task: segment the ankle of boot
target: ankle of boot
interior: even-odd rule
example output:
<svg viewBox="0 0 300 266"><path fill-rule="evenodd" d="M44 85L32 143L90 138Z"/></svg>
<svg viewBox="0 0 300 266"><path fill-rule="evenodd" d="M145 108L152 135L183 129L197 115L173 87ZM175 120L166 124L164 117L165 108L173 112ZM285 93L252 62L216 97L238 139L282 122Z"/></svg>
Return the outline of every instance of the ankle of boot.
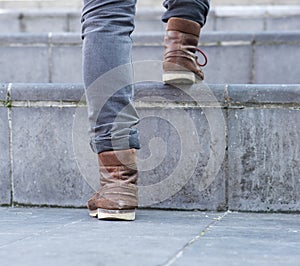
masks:
<svg viewBox="0 0 300 266"><path fill-rule="evenodd" d="M167 31L179 31L185 33L194 35L198 37L199 37L201 28L200 24L191 20L189 20L181 18L171 18L168 20L167 27Z"/></svg>

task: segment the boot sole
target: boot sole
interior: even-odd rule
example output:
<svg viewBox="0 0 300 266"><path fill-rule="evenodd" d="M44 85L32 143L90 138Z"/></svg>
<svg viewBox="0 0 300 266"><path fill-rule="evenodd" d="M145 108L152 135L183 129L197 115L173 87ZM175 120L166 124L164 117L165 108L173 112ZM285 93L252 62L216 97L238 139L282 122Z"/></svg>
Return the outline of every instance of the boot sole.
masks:
<svg viewBox="0 0 300 266"><path fill-rule="evenodd" d="M169 84L193 84L197 82L197 80L196 76L193 72L183 71L175 71L171 72L172 71L163 73L163 82Z"/></svg>
<svg viewBox="0 0 300 266"><path fill-rule="evenodd" d="M98 214L98 211L96 210L89 210L89 215L90 217L97 218Z"/></svg>
<svg viewBox="0 0 300 266"><path fill-rule="evenodd" d="M97 215L99 220L118 220L131 221L135 220L135 210L112 210L100 209L99 207L98 211L98 215Z"/></svg>
<svg viewBox="0 0 300 266"><path fill-rule="evenodd" d="M109 210L97 208L99 209L92 211L89 212L90 217L97 218L100 220L116 220L131 221L135 220L135 210Z"/></svg>

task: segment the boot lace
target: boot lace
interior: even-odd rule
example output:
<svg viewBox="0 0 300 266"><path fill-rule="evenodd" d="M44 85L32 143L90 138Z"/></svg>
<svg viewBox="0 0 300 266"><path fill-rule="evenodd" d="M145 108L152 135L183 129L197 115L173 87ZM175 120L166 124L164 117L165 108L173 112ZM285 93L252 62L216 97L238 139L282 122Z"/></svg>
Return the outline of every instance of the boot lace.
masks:
<svg viewBox="0 0 300 266"><path fill-rule="evenodd" d="M197 56L196 58L196 62L198 66L202 67L206 66L206 65L208 61L207 57L203 51L197 47L196 48L196 52L198 52L203 56L204 60L205 60L203 64L200 64L197 59L199 58Z"/></svg>

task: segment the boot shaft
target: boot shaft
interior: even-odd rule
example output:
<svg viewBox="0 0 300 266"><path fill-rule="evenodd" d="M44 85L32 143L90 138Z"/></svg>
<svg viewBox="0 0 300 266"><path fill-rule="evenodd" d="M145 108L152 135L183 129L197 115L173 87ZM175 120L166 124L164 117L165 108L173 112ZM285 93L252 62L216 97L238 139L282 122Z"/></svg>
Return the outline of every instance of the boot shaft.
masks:
<svg viewBox="0 0 300 266"><path fill-rule="evenodd" d="M124 184L132 184L136 185L138 177L138 173L136 161L136 149L127 149L129 150L109 151L103 152L98 155L99 168L100 174L100 182L101 186L105 186L106 184L118 182Z"/></svg>
<svg viewBox="0 0 300 266"><path fill-rule="evenodd" d="M195 75L202 80L204 77L203 73L198 62L198 58L195 51L199 51L198 44L201 28L200 24L196 22L189 20L178 18L172 18L168 21L164 43L164 60L163 65L164 75L180 75L192 75L194 81Z"/></svg>
<svg viewBox="0 0 300 266"><path fill-rule="evenodd" d="M100 183L101 187L99 191L94 194L87 204L91 212L98 209L115 210L126 210L135 209L138 205L138 189L137 185L138 173L136 162L136 149L128 149L130 150L108 151L98 154L99 167L100 171Z"/></svg>

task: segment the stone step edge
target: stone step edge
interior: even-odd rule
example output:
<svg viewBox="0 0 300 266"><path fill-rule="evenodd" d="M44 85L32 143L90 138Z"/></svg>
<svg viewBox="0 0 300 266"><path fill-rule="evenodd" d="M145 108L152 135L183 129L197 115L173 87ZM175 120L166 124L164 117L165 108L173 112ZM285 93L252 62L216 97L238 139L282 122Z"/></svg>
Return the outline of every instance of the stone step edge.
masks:
<svg viewBox="0 0 300 266"><path fill-rule="evenodd" d="M300 31L276 32L278 31L250 32L229 32L217 31L215 32L206 32L201 35L200 41L200 45L227 45L225 44L234 45L248 45L252 43L259 44L259 43L270 44L300 44ZM0 34L0 46L8 46L33 45L42 46L54 44L55 45L81 45L82 41L79 33L54 33L50 32L48 33L14 33L12 34L8 33ZM147 33L136 33L132 35L133 45L140 46L162 46L163 44L164 32L151 32Z"/></svg>
<svg viewBox="0 0 300 266"><path fill-rule="evenodd" d="M203 84L194 85L205 93L210 92L215 97L211 98L203 98L197 103L201 105L217 104L221 107L236 108L252 107L264 105L268 108L276 108L282 106L285 108L300 109L300 84L277 84L273 85L265 84ZM54 103L67 107L71 105L77 106L81 104L85 104L83 84L76 83L0 83L0 107L31 107L36 106L53 107ZM166 97L172 100L176 100L180 98L180 102L194 102L194 99L184 96L184 88L170 86L159 82L144 82L135 84L135 102L141 102L145 101L150 102L163 102Z"/></svg>

